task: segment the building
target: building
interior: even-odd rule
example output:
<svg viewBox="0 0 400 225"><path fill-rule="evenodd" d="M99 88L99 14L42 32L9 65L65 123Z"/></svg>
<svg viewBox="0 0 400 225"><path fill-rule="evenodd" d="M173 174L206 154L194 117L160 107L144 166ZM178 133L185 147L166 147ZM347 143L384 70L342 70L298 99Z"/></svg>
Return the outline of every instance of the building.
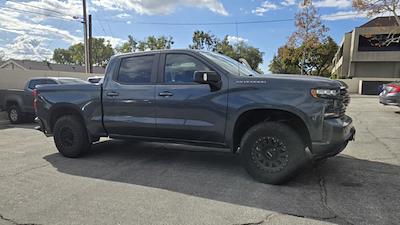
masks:
<svg viewBox="0 0 400 225"><path fill-rule="evenodd" d="M17 70L25 70L48 71L65 72L78 73L85 73L85 67L83 66L75 65L55 64L47 62L43 62L28 60L19 60L11 59L4 62L0 62L0 69ZM93 73L96 74L104 74L105 70L104 68L100 67L93 67Z"/></svg>
<svg viewBox="0 0 400 225"><path fill-rule="evenodd" d="M377 81L383 81L389 79L395 79L400 78L400 45L399 41L388 44L387 42L389 34L393 33L393 31L397 31L397 37L399 37L400 28L396 22L395 17L379 17L372 20L348 33L346 33L340 45L340 47L333 61L333 68L332 73L337 75L338 78L346 79L349 78L356 78L370 80L373 78Z"/></svg>
<svg viewBox="0 0 400 225"><path fill-rule="evenodd" d="M27 80L33 77L71 77L86 80L90 77L95 76L104 76L105 69L101 67L93 67L94 73L90 74L86 74L84 66L71 65L55 64L47 62L42 62L27 60L17 60L11 59L4 62L0 63L0 89L23 89L24 86Z"/></svg>

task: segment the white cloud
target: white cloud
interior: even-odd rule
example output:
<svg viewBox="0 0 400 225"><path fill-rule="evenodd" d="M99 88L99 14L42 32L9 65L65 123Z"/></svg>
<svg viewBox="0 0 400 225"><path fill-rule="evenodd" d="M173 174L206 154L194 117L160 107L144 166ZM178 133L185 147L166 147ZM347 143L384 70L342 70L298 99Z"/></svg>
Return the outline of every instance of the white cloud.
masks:
<svg viewBox="0 0 400 225"><path fill-rule="evenodd" d="M130 18L133 17L129 14L125 13L119 13L121 14L117 14L116 17L122 19Z"/></svg>
<svg viewBox="0 0 400 225"><path fill-rule="evenodd" d="M104 38L106 42L109 41L113 48L114 48L122 44L123 42L124 44L124 40L123 39L109 36L96 36L96 38Z"/></svg>
<svg viewBox="0 0 400 225"><path fill-rule="evenodd" d="M282 1L281 4L284 6L289 6L296 5L296 0L284 0L286 1Z"/></svg>
<svg viewBox="0 0 400 225"><path fill-rule="evenodd" d="M367 14L366 13L362 13L355 11L340 11L335 13L323 15L322 14L321 19L331 21L339 20L343 20L359 18L366 18L367 16Z"/></svg>
<svg viewBox="0 0 400 225"><path fill-rule="evenodd" d="M370 18L369 17L366 12L348 11L339 11L335 13L322 15L321 18L324 20L332 21L339 20L344 20L362 18L366 18L372 19L378 17L389 16L393 16L393 14L389 12L386 12L378 14ZM398 10L397 13L400 13L400 10Z"/></svg>
<svg viewBox="0 0 400 225"><path fill-rule="evenodd" d="M82 37L75 35L76 26L70 31L58 28L62 24L67 24L70 29L73 22L80 26L78 21L73 21L72 17L80 15L80 0L68 0L64 1L56 0L39 0L33 1L20 2L20 3L8 1L4 4L5 8L0 8L0 30L2 35L13 38L1 44L0 49L5 54L5 58L27 59L40 60L51 59L52 55L51 44L74 44L81 41ZM56 25L50 25L49 22ZM64 20L72 20L71 22Z"/></svg>
<svg viewBox="0 0 400 225"><path fill-rule="evenodd" d="M28 59L40 61L45 60L51 59L53 51L49 50L46 44L49 40L43 37L32 37L34 36L24 34L19 36L14 39L13 43L6 44L5 47L0 47L0 51L4 52L5 58L24 59Z"/></svg>
<svg viewBox="0 0 400 225"><path fill-rule="evenodd" d="M51 36L59 38L63 40L68 43L74 43L79 42L81 38L73 35L68 31L56 28L50 25L44 25L36 23L32 21L30 15L25 15L21 13L8 10L5 8L0 10L0 30L20 35L24 34L28 34L33 36L46 37Z"/></svg>
<svg viewBox="0 0 400 225"><path fill-rule="evenodd" d="M232 36L227 36L228 42L231 44L233 44L241 42L248 42L248 39L242 38L244 37Z"/></svg>
<svg viewBox="0 0 400 225"><path fill-rule="evenodd" d="M81 0L68 0L64 1L56 0L38 0L34 1L29 1L20 3L11 1L6 1L5 5L9 7L15 8L21 10L32 12L32 14L29 14L31 19L34 20L39 21L47 19L49 17L46 15L51 15L56 17L68 19L72 19L75 17L81 17L82 13L82 4ZM39 14L33 14L37 12ZM44 15L38 15L42 13Z"/></svg>
<svg viewBox="0 0 400 225"><path fill-rule="evenodd" d="M315 7L324 8L348 8L352 6L352 0L322 0L318 1L314 1L313 4Z"/></svg>
<svg viewBox="0 0 400 225"><path fill-rule="evenodd" d="M181 6L186 7L191 7L204 8L208 9L213 12L222 15L229 15L222 3L219 2L219 0L143 0L145 1L137 0L92 0L92 2L95 6L103 8L107 10L116 10L120 11L127 10L133 10L139 14L154 15L167 15L173 13L177 8Z"/></svg>
<svg viewBox="0 0 400 225"><path fill-rule="evenodd" d="M264 1L261 5L261 6L258 7L254 10L252 10L252 13L257 15L259 16L263 16L265 12L272 10L275 10L280 8L275 4L268 1Z"/></svg>

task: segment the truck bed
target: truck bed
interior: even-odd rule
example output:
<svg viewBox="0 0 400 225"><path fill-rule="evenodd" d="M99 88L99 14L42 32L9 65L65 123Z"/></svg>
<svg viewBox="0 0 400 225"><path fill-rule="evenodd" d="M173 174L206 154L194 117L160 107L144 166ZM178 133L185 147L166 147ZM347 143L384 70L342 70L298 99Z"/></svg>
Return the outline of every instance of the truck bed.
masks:
<svg viewBox="0 0 400 225"><path fill-rule="evenodd" d="M13 97L17 97L17 96L22 98L23 94L24 94L24 90L20 89L0 89L0 111L5 111L6 109L6 99L12 98Z"/></svg>

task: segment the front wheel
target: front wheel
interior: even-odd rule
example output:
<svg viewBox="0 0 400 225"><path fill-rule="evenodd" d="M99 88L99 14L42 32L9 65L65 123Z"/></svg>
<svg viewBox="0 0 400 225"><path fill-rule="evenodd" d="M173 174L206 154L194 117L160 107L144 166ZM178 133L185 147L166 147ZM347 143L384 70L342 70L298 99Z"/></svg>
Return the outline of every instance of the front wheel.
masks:
<svg viewBox="0 0 400 225"><path fill-rule="evenodd" d="M54 138L55 144L58 150L62 155L66 157L75 158L79 157L83 154L90 148L91 144L89 141L88 135L86 131L84 124L81 119L77 116L71 115L61 117L57 120L54 126Z"/></svg>
<svg viewBox="0 0 400 225"><path fill-rule="evenodd" d="M294 130L285 124L277 122L264 122L254 126L247 131L242 140L241 145L241 158L244 166L247 171L252 177L261 182L271 184L280 184L295 176L301 167L305 165L306 159L305 146L304 142Z"/></svg>

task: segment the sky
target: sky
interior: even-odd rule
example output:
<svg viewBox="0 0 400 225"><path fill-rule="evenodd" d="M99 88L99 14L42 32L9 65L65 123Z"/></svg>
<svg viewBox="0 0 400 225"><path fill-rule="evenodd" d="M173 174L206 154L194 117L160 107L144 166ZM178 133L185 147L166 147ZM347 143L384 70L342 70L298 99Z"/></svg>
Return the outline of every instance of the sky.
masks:
<svg viewBox="0 0 400 225"><path fill-rule="evenodd" d="M172 36L175 43L172 48L187 48L192 40L192 35L195 30L209 31L221 39L227 34L232 43L238 40L242 40L264 52L264 62L260 68L264 71L268 71L268 65L279 47L285 43L290 35L295 29L293 18L300 9L300 0L269 1L261 0L87 0L88 12L93 18L93 36L106 38L115 47L126 41L128 35L132 35L136 40L141 40L150 35L161 35ZM65 48L83 40L82 9L82 0L28 0L24 1L14 0L9 1L0 0L0 53L6 58L41 60L51 60L54 48ZM344 34L363 24L369 20L365 15L356 12L351 6L351 0L314 0L313 4L317 7L325 25L330 29L328 33L335 41L340 42ZM266 23L240 23L247 21L274 21ZM210 24L208 23L232 23L230 24Z"/></svg>

